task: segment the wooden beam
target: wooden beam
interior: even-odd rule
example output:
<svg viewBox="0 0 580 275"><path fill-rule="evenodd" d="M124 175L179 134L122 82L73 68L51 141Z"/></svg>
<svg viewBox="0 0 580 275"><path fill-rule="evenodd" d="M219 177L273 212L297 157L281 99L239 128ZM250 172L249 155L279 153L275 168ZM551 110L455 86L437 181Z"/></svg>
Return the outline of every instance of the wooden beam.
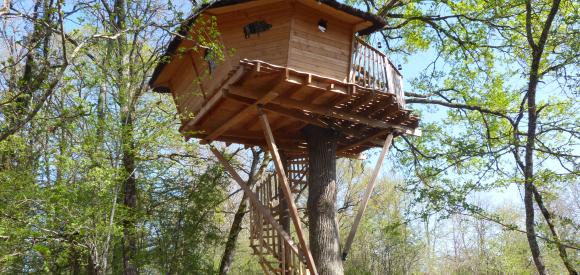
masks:
<svg viewBox="0 0 580 275"><path fill-rule="evenodd" d="M336 153L341 153L347 151L351 149L369 142L371 142L379 137L392 132L392 130L391 129L388 129L384 130L380 130L375 133L368 136L348 145L338 149Z"/></svg>
<svg viewBox="0 0 580 275"><path fill-rule="evenodd" d="M240 66L228 80L215 91L211 97L207 102L203 104L203 106L194 119L190 120L185 124L180 127L179 132L183 133L188 130L188 128L196 125L202 121L206 115L207 115L211 112L213 108L220 100L224 96L223 92L224 92L223 88L228 86L232 83L237 81L245 74L245 70L243 66Z"/></svg>
<svg viewBox="0 0 580 275"><path fill-rule="evenodd" d="M366 190L360 207L350 232L347 238L343 251L343 261L345 261L355 236L358 227L362 217L365 211L370 197L374 189L376 180L383 163L385 156L388 152L391 145L392 144L393 134L389 134L386 139L384 144L380 155L374 168L372 176Z"/></svg>
<svg viewBox="0 0 580 275"><path fill-rule="evenodd" d="M248 146L257 146L263 148L268 148L266 141L264 139L250 138L241 137L225 135L222 135L213 141L219 141L227 143L233 143L240 144ZM290 153L299 154L305 154L306 150L306 145L304 144L304 148L300 148L299 142L295 141L291 143L285 143L279 144L281 149ZM206 136L202 134L196 134L191 137L198 138L204 141Z"/></svg>
<svg viewBox="0 0 580 275"><path fill-rule="evenodd" d="M340 119L367 125L373 127L387 129L395 129L407 134L416 135L420 135L420 131L417 133L417 129L373 119L357 114L346 113L337 108L324 106L301 101L299 101L287 98L278 98L273 100L270 102L286 107L301 110L337 119ZM257 99L254 95L246 93L240 89L233 89L229 91L234 94L250 98Z"/></svg>
<svg viewBox="0 0 580 275"><path fill-rule="evenodd" d="M288 109L281 106L269 103L271 104L266 104L262 106L263 109L278 113L289 118L293 118L302 122L319 126L327 128L329 126L318 120L312 117L308 116L301 112L294 109ZM229 99L235 100L246 105L250 105L254 103L253 99L235 94L228 94L225 96Z"/></svg>
<svg viewBox="0 0 580 275"><path fill-rule="evenodd" d="M337 127L332 127L317 119L309 116L297 110L285 108L281 106L270 103L266 105L262 106L263 109L278 113L278 114L301 121L305 123L314 125L325 128L332 128L340 132L353 137L358 137L361 133L358 131L354 131L349 129ZM225 97L248 105L253 103L255 100L242 96L229 94ZM382 146L384 142L383 140L373 139L368 141L375 146ZM360 159L360 156L355 158Z"/></svg>
<svg viewBox="0 0 580 275"><path fill-rule="evenodd" d="M276 85L264 94L255 102L251 105L246 106L239 112L234 115L226 121L219 127L207 135L206 142L211 141L215 139L236 124L247 115L255 111L256 106L268 103L269 102L279 96L280 93L284 92L284 90L287 86L287 83L284 81L279 81ZM224 94L228 94L228 90L224 90ZM233 87L229 89L235 89Z"/></svg>
<svg viewBox="0 0 580 275"><path fill-rule="evenodd" d="M299 252L297 247L292 240L290 236L280 225L271 214L269 210L263 205L261 203L256 195L246 183L242 179L221 153L215 147L210 145L210 150L216 157L233 179L238 183L252 203L256 206L257 209L263 217L267 220L283 239L284 241L294 252L298 254Z"/></svg>
<svg viewBox="0 0 580 275"><path fill-rule="evenodd" d="M281 181L281 188L288 204L289 213L293 221L297 236L302 247L307 264L312 274L318 274L316 268L314 261L307 244L298 214L297 208L295 204L288 180L285 173L283 164L267 118L265 114L261 108L258 108L259 115L272 159L274 163L278 176Z"/></svg>
<svg viewBox="0 0 580 275"><path fill-rule="evenodd" d="M190 128L196 125L202 121L205 117L213 108L223 97L224 95L223 90L220 90L211 97L203 106L196 116L185 124L181 126L179 130L182 134Z"/></svg>
<svg viewBox="0 0 580 275"><path fill-rule="evenodd" d="M367 104L374 100L375 98L376 93L372 93L372 92L361 96L355 100L355 102L349 107L348 111L353 112L357 112L358 114L357 109L360 108L362 106Z"/></svg>

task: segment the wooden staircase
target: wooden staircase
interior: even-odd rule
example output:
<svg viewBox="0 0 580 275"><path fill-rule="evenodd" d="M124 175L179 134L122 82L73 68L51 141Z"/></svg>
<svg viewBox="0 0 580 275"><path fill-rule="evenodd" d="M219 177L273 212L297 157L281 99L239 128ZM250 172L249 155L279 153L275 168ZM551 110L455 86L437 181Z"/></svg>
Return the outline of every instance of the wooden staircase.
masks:
<svg viewBox="0 0 580 275"><path fill-rule="evenodd" d="M250 209L250 245L254 253L259 259L259 263L266 274L312 274L308 270L304 253L300 247L292 247L286 244L278 232L271 223L261 215L257 205L252 203ZM254 191L262 205L266 207L275 219L290 236L292 236L290 229L291 227L291 222L288 210L288 205L282 193L280 186L281 182L277 177L275 172L271 172L261 181L256 184ZM301 195L306 188L306 178L308 171L308 158L300 158L286 159L285 163L286 173L295 200Z"/></svg>
<svg viewBox="0 0 580 275"><path fill-rule="evenodd" d="M307 186L308 161L308 158L304 157L300 157L287 160L286 171L288 179L291 185L291 189L293 193L297 194L296 197L299 197L306 188Z"/></svg>

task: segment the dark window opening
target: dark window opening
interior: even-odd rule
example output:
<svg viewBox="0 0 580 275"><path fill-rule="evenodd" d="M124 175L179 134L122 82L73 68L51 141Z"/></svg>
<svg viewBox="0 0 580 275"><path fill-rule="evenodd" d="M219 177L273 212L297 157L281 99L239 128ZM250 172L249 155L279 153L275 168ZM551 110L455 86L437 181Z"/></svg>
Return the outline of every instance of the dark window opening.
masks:
<svg viewBox="0 0 580 275"><path fill-rule="evenodd" d="M256 34L259 36L261 32L267 31L268 30L272 28L272 25L266 22L267 21L260 20L262 21L256 21L248 24L243 27L244 35L246 39L250 38L252 34Z"/></svg>
<svg viewBox="0 0 580 275"><path fill-rule="evenodd" d="M318 29L321 31L319 32L323 32L323 33L327 31L327 21L322 19L320 21L319 19L318 25Z"/></svg>

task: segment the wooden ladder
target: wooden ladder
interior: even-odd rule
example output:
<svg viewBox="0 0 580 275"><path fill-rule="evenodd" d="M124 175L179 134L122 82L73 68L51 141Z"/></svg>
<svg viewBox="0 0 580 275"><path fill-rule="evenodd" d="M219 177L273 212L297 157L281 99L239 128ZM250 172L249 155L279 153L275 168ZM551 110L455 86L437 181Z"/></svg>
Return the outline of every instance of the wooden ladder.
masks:
<svg viewBox="0 0 580 275"><path fill-rule="evenodd" d="M259 259L259 263L265 274L310 274L304 256L304 251L299 248L297 252L287 246L278 232L263 216L259 210L257 205L251 203L250 212L250 245L254 253ZM262 205L266 207L279 224L283 227L286 232L290 235L290 217L288 211L288 206L284 196L281 191L280 186L281 182L274 172L270 172L264 179L256 184L254 191ZM308 159L302 157L289 159L285 160L286 172L290 187L296 198L306 189L306 178L308 170Z"/></svg>

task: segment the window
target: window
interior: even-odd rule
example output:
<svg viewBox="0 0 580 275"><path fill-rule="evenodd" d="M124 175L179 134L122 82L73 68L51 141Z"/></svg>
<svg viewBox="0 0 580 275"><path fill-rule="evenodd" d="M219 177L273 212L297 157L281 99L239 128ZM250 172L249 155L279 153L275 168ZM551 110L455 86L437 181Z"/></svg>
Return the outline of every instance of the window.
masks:
<svg viewBox="0 0 580 275"><path fill-rule="evenodd" d="M318 30L319 28L320 32L324 32L323 33L327 31L327 21L322 19L320 19L318 23Z"/></svg>

